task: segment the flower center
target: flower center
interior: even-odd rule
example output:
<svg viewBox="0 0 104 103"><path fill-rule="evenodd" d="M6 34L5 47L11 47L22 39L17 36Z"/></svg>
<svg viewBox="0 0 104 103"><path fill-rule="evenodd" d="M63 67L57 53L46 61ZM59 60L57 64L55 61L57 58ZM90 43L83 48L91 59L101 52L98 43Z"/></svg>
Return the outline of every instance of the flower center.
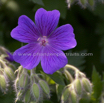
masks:
<svg viewBox="0 0 104 103"><path fill-rule="evenodd" d="M47 46L45 45L49 42L48 41L46 36L44 36L37 39L37 41L38 41L40 45L45 46Z"/></svg>

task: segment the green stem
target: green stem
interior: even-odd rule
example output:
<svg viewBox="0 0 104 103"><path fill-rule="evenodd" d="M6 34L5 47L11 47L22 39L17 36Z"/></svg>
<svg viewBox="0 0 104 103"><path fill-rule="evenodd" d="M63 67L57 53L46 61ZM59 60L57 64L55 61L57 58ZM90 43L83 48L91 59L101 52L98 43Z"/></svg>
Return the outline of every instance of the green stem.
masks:
<svg viewBox="0 0 104 103"><path fill-rule="evenodd" d="M36 82L40 81L39 80L39 78L37 74L35 73L36 67L35 68L31 70L30 75L31 83Z"/></svg>
<svg viewBox="0 0 104 103"><path fill-rule="evenodd" d="M35 72L36 68L35 66L35 68L31 70L31 75L37 74Z"/></svg>
<svg viewBox="0 0 104 103"><path fill-rule="evenodd" d="M4 74L4 69L0 68L0 74Z"/></svg>
<svg viewBox="0 0 104 103"><path fill-rule="evenodd" d="M66 75L70 82L74 82L72 81L74 80L71 74L69 73L71 72L69 72L66 70L64 71Z"/></svg>
<svg viewBox="0 0 104 103"><path fill-rule="evenodd" d="M68 69L69 68L75 71L76 75L76 78L82 77L86 77L84 73L80 72L80 70L74 66L69 64L68 64L63 68Z"/></svg>
<svg viewBox="0 0 104 103"><path fill-rule="evenodd" d="M80 70L77 70L79 69L75 67L75 66L67 64L64 68L66 69L69 68L75 71L75 72Z"/></svg>

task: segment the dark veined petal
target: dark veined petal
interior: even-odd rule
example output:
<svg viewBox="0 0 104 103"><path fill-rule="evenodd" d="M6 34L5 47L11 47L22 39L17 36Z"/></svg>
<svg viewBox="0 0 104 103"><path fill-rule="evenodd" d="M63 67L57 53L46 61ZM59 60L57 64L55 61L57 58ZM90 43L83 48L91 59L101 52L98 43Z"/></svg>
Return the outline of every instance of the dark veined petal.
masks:
<svg viewBox="0 0 104 103"><path fill-rule="evenodd" d="M13 57L15 61L21 64L24 68L28 69L32 69L38 65L40 61L41 57L40 59L39 53L41 53L41 48L39 44L35 43L31 43L29 44L28 44L18 49L13 53Z"/></svg>
<svg viewBox="0 0 104 103"><path fill-rule="evenodd" d="M43 51L44 56L42 56L41 61L41 65L43 69L44 72L48 74L52 74L58 70L66 65L67 63L68 62L66 57L64 53L60 50L58 50L48 45L48 46L45 47Z"/></svg>
<svg viewBox="0 0 104 103"><path fill-rule="evenodd" d="M47 11L42 8L41 8L39 9L38 9L35 15L35 21L36 25L38 28L41 34L41 35L46 36L50 35L52 32L56 27L58 23L60 15L60 12L58 10L48 11Z"/></svg>
<svg viewBox="0 0 104 103"><path fill-rule="evenodd" d="M73 48L77 45L77 43L75 39L75 35L74 35L72 26L69 24L65 24L67 25L64 25L58 28L50 35L48 39L49 39L49 41L50 45L54 47L55 48L62 50L67 50Z"/></svg>
<svg viewBox="0 0 104 103"><path fill-rule="evenodd" d="M22 15L21 17L20 15L18 22L18 26L11 31L11 34L12 38L13 38L20 41L20 42L29 43L36 41L37 41L37 40L39 36L39 34L37 28L34 23L31 19L24 15Z"/></svg>

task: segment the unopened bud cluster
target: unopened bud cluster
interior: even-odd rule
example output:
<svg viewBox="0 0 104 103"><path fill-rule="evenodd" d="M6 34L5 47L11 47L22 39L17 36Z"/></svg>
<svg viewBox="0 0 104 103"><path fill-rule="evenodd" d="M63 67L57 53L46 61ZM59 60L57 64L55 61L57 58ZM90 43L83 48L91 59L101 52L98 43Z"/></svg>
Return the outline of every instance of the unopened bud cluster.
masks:
<svg viewBox="0 0 104 103"><path fill-rule="evenodd" d="M15 78L14 71L15 67L11 62L6 59L6 57L8 57L7 50L8 52L8 53L10 52L3 47L0 46L0 88L2 92L6 93L8 89L9 84L14 83L12 82Z"/></svg>
<svg viewBox="0 0 104 103"><path fill-rule="evenodd" d="M72 79L70 79L68 80L71 80L71 83L66 86L65 87L62 94L61 99L61 103L79 103L79 102L81 98L85 98L90 99L90 98L92 91L92 85L88 79L86 78L85 74L84 74L81 72L77 70L76 69L75 75L75 79L72 81ZM67 76L67 77L68 79L68 73L70 71L66 70L65 71L65 76ZM69 76L69 78L72 78L70 75Z"/></svg>
<svg viewBox="0 0 104 103"><path fill-rule="evenodd" d="M40 103L42 100L43 102L43 99L48 97L49 99L50 95L50 89L46 81L40 78L38 74L35 74L35 70L33 70L35 69L31 70L31 74L30 71L27 70L21 66L16 70L17 74L17 78L15 79L14 86L16 94L16 98L15 102L17 102L19 100L24 102L25 103L29 103L33 101L33 102Z"/></svg>
<svg viewBox="0 0 104 103"><path fill-rule="evenodd" d="M98 2L95 0L66 0L68 7L69 9L70 7L74 2L81 6L82 8L86 8L87 7L92 9L96 6L94 5ZM103 4L104 2L104 0L98 0L101 1ZM96 1L96 2L95 3L95 1Z"/></svg>

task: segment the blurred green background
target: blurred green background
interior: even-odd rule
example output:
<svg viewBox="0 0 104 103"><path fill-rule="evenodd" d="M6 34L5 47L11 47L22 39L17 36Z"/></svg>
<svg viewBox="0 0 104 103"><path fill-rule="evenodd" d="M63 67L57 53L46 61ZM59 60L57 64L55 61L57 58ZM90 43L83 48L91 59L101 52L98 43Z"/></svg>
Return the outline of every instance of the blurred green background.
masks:
<svg viewBox="0 0 104 103"><path fill-rule="evenodd" d="M100 2L97 1L93 8L89 7L86 7L85 9L78 5L78 4L76 1L69 9L65 0L20 0L0 0L0 45L3 46L12 52L21 47L21 43L11 38L10 33L13 28L17 26L19 16L22 15L26 15L32 19L34 22L34 16L37 9L41 7L45 8L46 10L50 10L57 9L60 11L61 15L59 22L59 26L66 24L70 24L73 26L76 40L77 40L77 46L73 49L65 52L81 53L91 53L94 55L84 56L76 56L78 57L72 56L68 56L69 62L69 64L72 64L78 67L86 74L88 78L91 78L92 70L93 66L95 66L97 70L100 74L102 74L104 67L104 4ZM7 95L3 95L0 91L0 103L14 103L15 94L10 93ZM22 102L17 102L20 103Z"/></svg>

